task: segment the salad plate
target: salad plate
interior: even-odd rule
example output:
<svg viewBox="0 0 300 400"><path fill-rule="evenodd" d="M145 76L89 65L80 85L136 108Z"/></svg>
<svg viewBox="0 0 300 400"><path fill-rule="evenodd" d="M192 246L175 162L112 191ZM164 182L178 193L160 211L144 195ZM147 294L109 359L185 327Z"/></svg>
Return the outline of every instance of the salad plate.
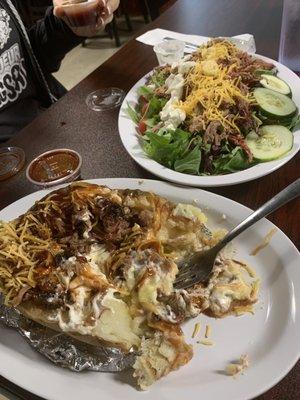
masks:
<svg viewBox="0 0 300 400"><path fill-rule="evenodd" d="M249 400L258 396L273 386L284 377L297 361L300 351L298 336L300 321L298 311L300 287L299 252L287 237L278 229L269 244L255 256L250 255L255 247L261 244L268 232L276 227L264 218L235 240L234 246L237 250L236 257L252 265L261 281L260 293L253 314L216 319L203 315L188 321L183 327L186 339L194 348L194 359L184 367L162 379L145 392L141 393L128 383L126 374L86 372L76 373L57 366L32 349L15 330L0 326L0 375L27 390L46 399L53 400L92 398L104 398L108 400L117 400L126 399L137 400L142 397L148 400L158 398L168 400L176 398L191 397L198 393L207 400L213 400L220 397L232 400ZM113 188L151 191L174 202L197 204L208 218L208 226L214 229L219 228L230 229L250 214L251 210L233 201L209 192L197 189L177 187L165 182L135 179L117 179L96 179L88 182ZM0 219L6 221L17 217L51 191L43 190L31 194L15 202L0 212ZM235 379L224 372L227 365L238 358L245 354L249 359L249 367ZM211 328L210 337L214 345L206 346L200 343L208 324ZM202 326L196 337L192 338L196 322ZM222 217L226 211L226 219Z"/></svg>
<svg viewBox="0 0 300 400"><path fill-rule="evenodd" d="M234 121L241 119L234 138L229 131L226 135L226 126L218 123L221 119L210 117L203 129L193 127L193 121L202 116L201 111L194 117L190 107L195 98L188 102L185 98L180 101L180 96L194 97L185 93L176 98L177 103L172 109L168 109L171 93L176 85L175 80L166 90L166 79L155 86L151 77L157 69L140 79L127 94L119 113L119 131L122 142L129 155L142 167L161 178L175 183L199 187L209 187L234 185L253 180L274 172L296 155L300 147L300 130L298 112L300 105L300 78L285 66L271 59L256 54L254 59L264 64L273 66L273 70L257 70L259 78L251 87L249 99L252 121L241 122L245 116L243 109ZM209 136L209 121L219 128L220 139L215 142ZM195 78L195 73L181 74L185 80L184 92L186 90L187 82ZM182 118L181 123L172 124L177 117ZM170 73L177 77L178 66ZM204 96L202 100L204 110L206 105ZM199 83L195 96L199 96L199 87ZM154 89L155 96L148 91ZM221 110L226 119L225 110ZM191 62L186 59L185 65ZM150 104L150 108L142 107ZM275 106L279 101L280 107ZM174 114L176 109L181 111Z"/></svg>

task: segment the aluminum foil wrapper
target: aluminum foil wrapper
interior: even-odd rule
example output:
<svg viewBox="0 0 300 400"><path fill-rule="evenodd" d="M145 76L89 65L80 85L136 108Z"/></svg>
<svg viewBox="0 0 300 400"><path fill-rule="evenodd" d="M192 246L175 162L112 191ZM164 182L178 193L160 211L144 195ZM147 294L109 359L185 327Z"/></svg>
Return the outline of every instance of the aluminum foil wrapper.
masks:
<svg viewBox="0 0 300 400"><path fill-rule="evenodd" d="M84 370L89 370L103 372L116 372L124 370L133 365L136 356L135 352L124 354L120 349L89 345L58 332L52 330L30 320L21 315L16 309L5 307L1 301L0 295L0 322L13 329L17 330L26 340L30 346L56 364L60 366L76 372L80 372Z"/></svg>

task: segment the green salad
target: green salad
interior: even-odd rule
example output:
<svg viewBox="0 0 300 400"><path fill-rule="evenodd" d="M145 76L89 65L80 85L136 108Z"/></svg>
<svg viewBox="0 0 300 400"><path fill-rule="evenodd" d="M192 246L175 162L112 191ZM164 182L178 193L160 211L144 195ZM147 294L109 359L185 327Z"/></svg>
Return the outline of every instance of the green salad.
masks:
<svg viewBox="0 0 300 400"><path fill-rule="evenodd" d="M300 121L298 109L293 100L290 86L277 76L277 71L274 65L252 56L240 50L230 42L222 39L215 39L200 47L198 51L184 58L177 63L156 68L148 78L146 84L138 89L138 103L135 108L128 106L128 113L136 125L145 152L150 158L167 167L178 172L195 175L218 175L236 172L247 168L255 164L280 158L293 148L293 130Z"/></svg>

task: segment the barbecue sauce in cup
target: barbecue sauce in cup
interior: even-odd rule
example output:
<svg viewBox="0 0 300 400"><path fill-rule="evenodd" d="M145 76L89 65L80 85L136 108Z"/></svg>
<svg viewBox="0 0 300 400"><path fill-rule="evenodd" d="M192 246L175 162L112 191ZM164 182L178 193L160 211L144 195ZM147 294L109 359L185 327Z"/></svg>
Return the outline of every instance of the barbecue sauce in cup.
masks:
<svg viewBox="0 0 300 400"><path fill-rule="evenodd" d="M80 171L82 163L81 156L75 151L67 149L56 149L43 153L32 161L29 165L26 172L27 179L34 184L39 186L48 187L76 180L80 177Z"/></svg>

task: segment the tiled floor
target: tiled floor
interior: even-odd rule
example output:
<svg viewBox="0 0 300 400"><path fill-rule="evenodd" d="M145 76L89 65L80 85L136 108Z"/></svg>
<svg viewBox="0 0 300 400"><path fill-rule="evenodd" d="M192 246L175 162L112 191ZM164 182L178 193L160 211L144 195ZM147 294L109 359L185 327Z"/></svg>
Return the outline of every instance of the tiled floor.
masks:
<svg viewBox="0 0 300 400"><path fill-rule="evenodd" d="M76 47L70 52L66 56L59 71L53 75L69 90L78 83L115 53L118 49L114 47L114 44L110 40L105 39L106 40L101 41L101 47L99 43L99 48L93 49L80 46Z"/></svg>
<svg viewBox="0 0 300 400"><path fill-rule="evenodd" d="M87 43L87 47L79 46L70 51L66 56L59 71L53 75L69 90L73 87L104 62L116 52L119 48L116 48L114 40L107 37L105 38L89 39ZM133 36L135 32L139 30L144 24L143 19L139 17L132 18L133 32L128 32L123 21L121 19L118 23L121 40L123 44Z"/></svg>

